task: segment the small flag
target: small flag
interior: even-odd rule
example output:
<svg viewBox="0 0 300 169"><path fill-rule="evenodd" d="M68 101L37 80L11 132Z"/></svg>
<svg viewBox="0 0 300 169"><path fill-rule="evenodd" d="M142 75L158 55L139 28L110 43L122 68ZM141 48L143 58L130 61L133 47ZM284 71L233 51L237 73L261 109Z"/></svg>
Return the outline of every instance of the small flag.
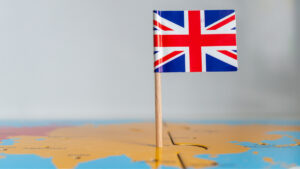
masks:
<svg viewBox="0 0 300 169"><path fill-rule="evenodd" d="M154 51L155 59L154 66L155 72L205 72L228 71L237 71L238 67L237 55L236 32L236 27L235 10L196 10L174 11L165 11L155 10L153 23L154 29Z"/></svg>

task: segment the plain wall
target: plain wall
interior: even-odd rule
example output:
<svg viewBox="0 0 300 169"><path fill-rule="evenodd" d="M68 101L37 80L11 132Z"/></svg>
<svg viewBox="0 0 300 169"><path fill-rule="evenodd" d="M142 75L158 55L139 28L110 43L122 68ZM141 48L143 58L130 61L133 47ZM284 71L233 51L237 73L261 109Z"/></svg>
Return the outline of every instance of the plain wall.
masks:
<svg viewBox="0 0 300 169"><path fill-rule="evenodd" d="M173 119L300 119L300 79L299 72L300 68L299 47L299 11L300 5L299 0L166 0L37 0L0 0L0 119L20 118L25 119L154 119L154 95L152 17L152 9L236 9L237 21L238 43L239 71L235 73L171 73L162 75L163 93L163 113L166 120Z"/></svg>

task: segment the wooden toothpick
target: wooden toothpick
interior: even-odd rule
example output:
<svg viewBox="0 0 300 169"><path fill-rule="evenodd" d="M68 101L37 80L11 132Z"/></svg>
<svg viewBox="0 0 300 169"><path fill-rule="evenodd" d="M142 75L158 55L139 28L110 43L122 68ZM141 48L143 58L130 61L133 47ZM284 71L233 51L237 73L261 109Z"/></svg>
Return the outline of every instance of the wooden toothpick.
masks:
<svg viewBox="0 0 300 169"><path fill-rule="evenodd" d="M161 74L159 73L155 73L155 114L156 132L156 147L163 147L163 137L162 130L163 132L162 117L162 105L161 88Z"/></svg>

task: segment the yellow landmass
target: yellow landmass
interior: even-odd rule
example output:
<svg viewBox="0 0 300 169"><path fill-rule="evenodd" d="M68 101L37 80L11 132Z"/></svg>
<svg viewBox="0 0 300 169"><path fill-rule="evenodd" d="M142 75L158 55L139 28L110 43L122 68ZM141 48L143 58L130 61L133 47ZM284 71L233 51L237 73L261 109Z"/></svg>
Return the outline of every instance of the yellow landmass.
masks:
<svg viewBox="0 0 300 169"><path fill-rule="evenodd" d="M3 158L5 158L5 156L1 156L0 154L0 159Z"/></svg>
<svg viewBox="0 0 300 169"><path fill-rule="evenodd" d="M274 162L272 158L268 157L264 157L263 160L268 163L273 164L274 164Z"/></svg>
<svg viewBox="0 0 300 169"><path fill-rule="evenodd" d="M59 128L49 133L48 137L41 141L35 140L42 137L28 136L15 136L20 139L12 147L7 146L6 154L35 154L45 158L52 158L53 163L57 168L62 169L75 168L80 163L116 155L125 155L135 161L144 161L149 164L152 168L156 168L161 165L178 167L195 168L202 168L210 166L217 165L217 163L213 161L196 158L195 155L206 154L217 156L221 154L234 153L241 153L247 151L249 148L232 143L231 141L260 143L264 140L273 140L281 138L281 135L271 135L266 133L277 130L284 131L300 131L300 126L294 126L258 125L221 125L171 124L165 125L163 137L165 146L161 149L155 149L155 126L151 123L137 123L135 124L105 125L94 126L96 125L90 125Z"/></svg>

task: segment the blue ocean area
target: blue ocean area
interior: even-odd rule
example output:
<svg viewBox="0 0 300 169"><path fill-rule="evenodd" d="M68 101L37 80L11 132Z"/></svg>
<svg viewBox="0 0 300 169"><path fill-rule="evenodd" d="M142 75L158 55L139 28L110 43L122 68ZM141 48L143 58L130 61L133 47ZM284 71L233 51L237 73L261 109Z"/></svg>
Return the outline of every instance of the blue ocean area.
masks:
<svg viewBox="0 0 300 169"><path fill-rule="evenodd" d="M296 143L293 138L286 136L282 136L282 138L275 140L265 140L261 142L266 143L270 145L283 145L292 144L296 144Z"/></svg>
<svg viewBox="0 0 300 169"><path fill-rule="evenodd" d="M44 138L40 138L36 139L36 141L42 141L46 139Z"/></svg>
<svg viewBox="0 0 300 169"><path fill-rule="evenodd" d="M56 169L56 168L52 162L51 160L53 159L49 158L43 158L39 156L35 155L10 155L2 153L2 155L0 152L0 156L4 156L4 158L0 158L0 169Z"/></svg>
<svg viewBox="0 0 300 169"><path fill-rule="evenodd" d="M273 134L286 135L291 136L297 139L300 139L300 132L296 131L271 131L273 132L269 132L269 134Z"/></svg>
<svg viewBox="0 0 300 169"><path fill-rule="evenodd" d="M81 163L74 169L95 169L95 166L101 166L101 169L115 169L119 168L126 169L151 169L151 167L145 162L144 161L134 162L128 157L125 155L122 155L118 156L112 156L91 161L82 163ZM160 166L159 169L181 169L176 167Z"/></svg>
<svg viewBox="0 0 300 169"><path fill-rule="evenodd" d="M16 155L10 154L0 153L0 156L4 156L4 158L0 158L0 169L11 169L9 168L16 169L23 169L27 168L34 169L56 169L56 168L52 163L51 158L43 158L39 156L35 155L28 154L24 155ZM5 139L1 141L0 146L11 146L15 144L19 138L15 138L13 139Z"/></svg>
<svg viewBox="0 0 300 169"><path fill-rule="evenodd" d="M18 138L15 138L13 139L5 139L1 140L0 145L0 146L3 145L1 146L6 146L15 145L13 144L18 142L15 140L18 140Z"/></svg>
<svg viewBox="0 0 300 169"><path fill-rule="evenodd" d="M232 143L240 145L251 148L251 149L246 152L242 153L232 154L223 154L216 157L212 157L209 155L197 155L198 158L211 160L215 161L219 164L213 167L209 167L209 169L229 169L227 168L234 169L252 169L257 168L262 169L266 168L271 169L285 169L289 166L295 165L300 166L300 146L289 146L289 144L294 144L295 142L293 138L287 136L292 136L299 139L300 132L273 131L267 134L279 134L283 136L282 138L275 140L265 140L261 142L265 143L269 143L266 145L262 145L254 143L248 142L239 142L233 141ZM264 161L265 156L266 157L271 158L275 163L271 163ZM277 145L288 145L280 147Z"/></svg>
<svg viewBox="0 0 300 169"><path fill-rule="evenodd" d="M10 155L2 153L2 155L0 152L0 156L4 156L4 158L0 158L0 169L7 169L11 168L16 169L30 169L57 169L54 165L51 160L53 159L49 158L43 158L39 156L35 155ZM81 163L74 169L94 169L98 168L105 169L115 169L119 168L126 169L149 169L151 168L147 163L143 161L137 162L133 162L131 159L124 155L119 155L121 156L112 156L82 163ZM178 169L180 168L174 167L162 166L158 168L161 169Z"/></svg>
<svg viewBox="0 0 300 169"><path fill-rule="evenodd" d="M91 161L82 163L81 163L74 169L95 169L95 166L101 166L101 168L105 169L118 168L131 169L135 168L142 169L148 169L151 167L144 162L132 162L132 160L126 156L124 155L120 155L122 156L112 156Z"/></svg>

